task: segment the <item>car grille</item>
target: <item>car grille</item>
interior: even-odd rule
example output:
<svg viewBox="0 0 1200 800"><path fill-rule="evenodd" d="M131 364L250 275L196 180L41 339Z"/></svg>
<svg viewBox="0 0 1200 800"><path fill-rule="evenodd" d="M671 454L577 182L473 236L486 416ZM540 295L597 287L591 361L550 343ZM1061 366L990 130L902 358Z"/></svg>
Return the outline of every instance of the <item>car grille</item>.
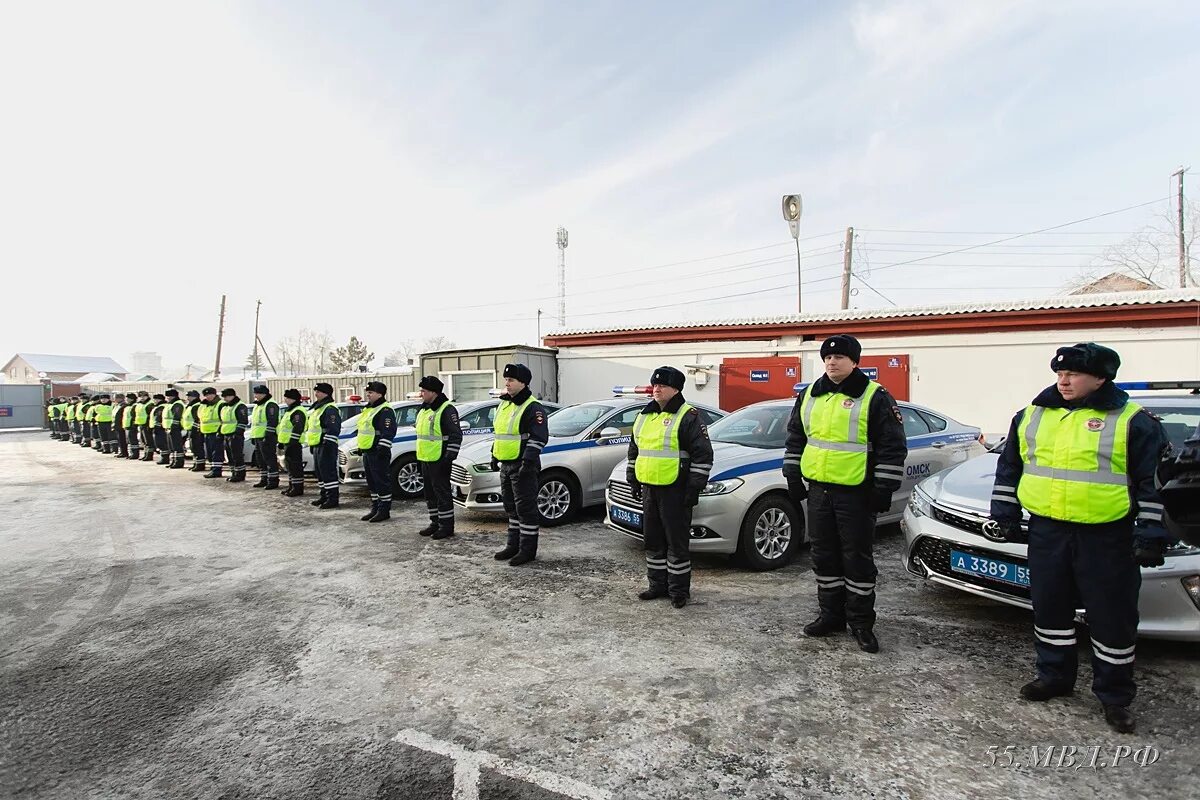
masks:
<svg viewBox="0 0 1200 800"><path fill-rule="evenodd" d="M983 525L986 520L980 519L950 511L934 504L933 509L933 515L935 519L953 527L983 536Z"/></svg>
<svg viewBox="0 0 1200 800"><path fill-rule="evenodd" d="M450 479L452 483L464 485L470 485L471 479L468 470L464 467L456 463L452 463L450 475Z"/></svg>
<svg viewBox="0 0 1200 800"><path fill-rule="evenodd" d="M608 493L613 502L626 507L634 509L641 509L642 503L634 499L628 484L621 482L610 480L607 485Z"/></svg>
<svg viewBox="0 0 1200 800"><path fill-rule="evenodd" d="M339 466L344 467L348 466L348 455L343 451L339 451L338 458L338 462Z"/></svg>
<svg viewBox="0 0 1200 800"><path fill-rule="evenodd" d="M980 576L953 571L950 565L951 549L986 558L1005 560L1023 566L1028 565L1024 558L945 541L925 536L918 539L913 549L913 554L918 557L927 568L940 575L956 580L1025 599L1031 598L1029 589Z"/></svg>

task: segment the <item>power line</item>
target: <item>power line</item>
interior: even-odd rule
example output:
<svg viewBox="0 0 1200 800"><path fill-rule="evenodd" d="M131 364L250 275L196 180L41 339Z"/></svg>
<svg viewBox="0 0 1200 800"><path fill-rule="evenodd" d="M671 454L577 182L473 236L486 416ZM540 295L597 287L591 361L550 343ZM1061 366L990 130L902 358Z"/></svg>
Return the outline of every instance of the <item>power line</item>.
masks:
<svg viewBox="0 0 1200 800"><path fill-rule="evenodd" d="M1020 232L1006 231L976 231L932 230L888 229L855 228L864 232L944 235L1004 235L1017 234ZM1134 235L1143 231L1060 231L1056 232L1040 231L1045 235ZM1133 206L1137 208L1143 206ZM1142 204L1148 205L1153 203Z"/></svg>

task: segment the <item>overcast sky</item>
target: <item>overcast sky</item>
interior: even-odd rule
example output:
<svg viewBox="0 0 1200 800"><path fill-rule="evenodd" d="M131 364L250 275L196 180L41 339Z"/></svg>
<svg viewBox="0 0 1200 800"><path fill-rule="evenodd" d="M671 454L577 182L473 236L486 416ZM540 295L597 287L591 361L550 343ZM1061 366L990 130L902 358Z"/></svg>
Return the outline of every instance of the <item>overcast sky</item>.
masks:
<svg viewBox="0 0 1200 800"><path fill-rule="evenodd" d="M544 333L557 327L556 226L569 228L567 328L794 312L795 254L778 206L782 193L802 191L806 312L837 308L843 231L858 228L856 269L887 301L856 281L856 307L1047 296L1105 246L1169 210L1170 173L1180 164L1200 165L1198 3L927 1L901 2L451 2L11 2L0 4L0 260L5 274L0 350L108 355L127 363L134 350L157 350L169 365L212 362L220 294L228 293L225 364L241 363L251 348L255 299L263 300L262 338L269 344L306 326L328 330L339 345L355 333L381 357L400 339L442 335L468 346L534 342L538 307ZM1153 201L1159 203L1046 235L908 267L889 264Z"/></svg>

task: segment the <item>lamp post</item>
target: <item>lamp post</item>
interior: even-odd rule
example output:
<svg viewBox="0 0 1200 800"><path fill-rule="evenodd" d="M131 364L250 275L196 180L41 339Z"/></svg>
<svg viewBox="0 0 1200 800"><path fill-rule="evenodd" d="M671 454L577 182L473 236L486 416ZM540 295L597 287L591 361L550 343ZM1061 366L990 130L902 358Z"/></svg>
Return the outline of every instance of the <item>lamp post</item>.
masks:
<svg viewBox="0 0 1200 800"><path fill-rule="evenodd" d="M801 263L799 241L799 222L802 212L802 198L800 194L783 195L782 202L782 209L783 215L789 226L790 232L795 242L797 262L797 312L802 314Z"/></svg>

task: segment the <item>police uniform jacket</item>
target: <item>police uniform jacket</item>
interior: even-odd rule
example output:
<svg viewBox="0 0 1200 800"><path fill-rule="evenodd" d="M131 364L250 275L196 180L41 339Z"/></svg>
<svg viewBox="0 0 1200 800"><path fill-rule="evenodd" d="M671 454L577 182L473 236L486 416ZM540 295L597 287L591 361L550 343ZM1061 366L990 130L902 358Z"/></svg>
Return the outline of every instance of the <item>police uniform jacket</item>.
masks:
<svg viewBox="0 0 1200 800"><path fill-rule="evenodd" d="M454 461L458 456L462 441L462 430L458 413L454 405L450 403L444 393L440 393L432 402L423 404L423 407L440 414L440 428L442 435L445 439L443 443L442 460L449 462Z"/></svg>
<svg viewBox="0 0 1200 800"><path fill-rule="evenodd" d="M535 400L524 411L519 424L518 432L524 437L521 441L519 454L516 460L524 464L538 464L542 450L548 441L548 426L544 407ZM533 395L527 386L514 396L502 395L500 399L509 401L519 406ZM443 420L443 435L451 435L446 433Z"/></svg>
<svg viewBox="0 0 1200 800"><path fill-rule="evenodd" d="M173 418L169 430L177 431L182 429L182 415L185 403L178 399L166 401L163 405L163 415L167 407L173 407Z"/></svg>
<svg viewBox="0 0 1200 800"><path fill-rule="evenodd" d="M228 406L236 406L234 417L236 424L235 433L240 433L245 434L249 426L249 417L248 406L237 397L233 396L232 402L226 401L224 404Z"/></svg>
<svg viewBox="0 0 1200 800"><path fill-rule="evenodd" d="M113 425L114 429L124 428L123 421L126 411L129 407L127 403L123 401L115 407L114 412Z"/></svg>
<svg viewBox="0 0 1200 800"><path fill-rule="evenodd" d="M309 413L317 413L319 417L319 422L322 432L322 444L332 444L335 448L338 444L342 421L340 413L336 405L335 406L330 398L323 401L319 401L312 406Z"/></svg>
<svg viewBox="0 0 1200 800"><path fill-rule="evenodd" d="M292 441L288 444L300 444L305 430L307 419L307 412L299 402L289 408L285 402L280 405L279 410L281 420L283 415L291 415L292 431Z"/></svg>
<svg viewBox="0 0 1200 800"><path fill-rule="evenodd" d="M166 402L156 402L151 408L149 412L157 427L162 427L162 418Z"/></svg>
<svg viewBox="0 0 1200 800"><path fill-rule="evenodd" d="M697 494L707 485L713 462L713 452L706 425L697 408L692 407L679 424L679 447L689 455L681 460L679 475L674 486L686 484L687 491ZM656 400L651 400L639 414L676 413L685 402L683 394L679 392L661 410ZM639 452L636 437L631 437L627 453L627 482L632 486L638 485L634 466Z"/></svg>
<svg viewBox="0 0 1200 800"><path fill-rule="evenodd" d="M860 486L869 488L877 495L891 495L900 489L907 452L907 443L900 411L894 397L881 385L871 398L868 408L867 438L870 447L864 481ZM811 479L803 474L800 467L801 457L808 441L802 422L801 411L806 392L802 392L798 397L788 423L784 460L784 477ZM834 383L827 375L823 375L809 387L812 395L817 398L830 393L839 393L851 398L860 398L867 389L870 381L862 370L855 368L841 384ZM894 469L879 471L878 466L888 466ZM823 485L844 488L832 484Z"/></svg>
<svg viewBox="0 0 1200 800"><path fill-rule="evenodd" d="M1162 500L1156 487L1154 478L1161 456L1169 446L1169 442L1158 420L1143 408L1130 419L1127 443L1127 473L1132 501L1130 515L1135 519L1136 535L1147 538L1173 539L1162 525ZM1070 408L1085 408L1108 412L1123 408L1129 400L1128 394L1107 380L1104 385L1087 398L1071 401L1064 400L1056 385L1048 386L1033 400L1032 405L1055 409ZM1013 417L1005 446L997 464L996 483L1005 486L1017 487L1022 476L1024 464L1021 457L1018 431L1027 409L1023 409ZM1022 518L1021 506L1017 503L1002 500L993 493L991 505L991 518L1001 522L1020 522ZM1151 505L1140 509L1143 502Z"/></svg>
<svg viewBox="0 0 1200 800"><path fill-rule="evenodd" d="M394 409L387 405L385 398L381 398L367 407L382 406L375 414L371 420L375 435L374 447L386 446L390 449L393 442L396 430L396 419Z"/></svg>
<svg viewBox="0 0 1200 800"><path fill-rule="evenodd" d="M265 417L265 422L266 428L265 437L269 438L277 436L277 432L280 414L283 409L280 405L267 402L273 399L269 393L262 402L266 404Z"/></svg>

